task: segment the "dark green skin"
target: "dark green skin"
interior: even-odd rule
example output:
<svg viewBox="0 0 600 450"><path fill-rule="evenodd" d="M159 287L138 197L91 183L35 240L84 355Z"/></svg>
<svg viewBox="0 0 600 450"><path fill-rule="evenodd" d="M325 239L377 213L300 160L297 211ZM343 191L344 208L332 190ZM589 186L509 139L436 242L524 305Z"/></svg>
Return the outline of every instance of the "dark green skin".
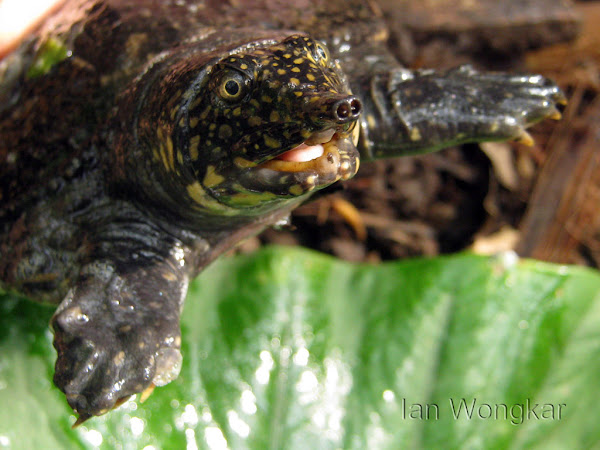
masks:
<svg viewBox="0 0 600 450"><path fill-rule="evenodd" d="M59 304L52 321L58 355L54 380L82 421L110 410L131 395L168 382L177 376L181 360L179 318L189 280L226 249L282 219L316 191L356 174L360 156L352 140L360 134L358 149L362 159L421 153L463 142L528 138L523 129L535 122L558 114L554 103L565 100L557 87L544 78L478 73L466 67L445 73L403 70L385 46L385 28L377 10L368 1L326 0L287 2L277 0L180 2L74 1L62 5L0 68L0 288L16 290L36 300ZM318 161L295 163L272 160L307 140L321 141L335 133ZM48 70L36 70L47 49L57 46L69 51Z"/></svg>

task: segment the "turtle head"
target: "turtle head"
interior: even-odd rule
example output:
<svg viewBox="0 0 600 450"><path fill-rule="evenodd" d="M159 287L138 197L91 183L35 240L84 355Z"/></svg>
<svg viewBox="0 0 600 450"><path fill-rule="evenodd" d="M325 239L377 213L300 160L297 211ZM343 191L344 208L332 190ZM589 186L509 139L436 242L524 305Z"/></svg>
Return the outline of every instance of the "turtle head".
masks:
<svg viewBox="0 0 600 450"><path fill-rule="evenodd" d="M361 111L361 103L350 91L337 62L331 59L324 45L306 36L293 35L277 43L232 52L213 65L203 87L190 99L185 121L178 130L179 143L189 157L195 177L203 191L221 203L230 207L249 211L269 205L276 205L282 200L294 199L343 179L351 178L358 170L358 154L352 138L357 129L355 125Z"/></svg>
<svg viewBox="0 0 600 450"><path fill-rule="evenodd" d="M203 51L200 63L194 54L179 56L176 62L152 75L154 86L147 89L140 103L140 116L136 128L139 142L144 140L152 153L152 163L147 163L152 178L158 171L162 174L158 180L170 203L209 216L252 216L280 208L282 204L301 201L308 195L337 181L351 178L358 171L359 155L355 145L358 137L357 120L361 112L361 101L352 94L337 61L331 58L325 45L305 35L289 34L282 37L247 40L226 46L224 51L217 46L208 56Z"/></svg>

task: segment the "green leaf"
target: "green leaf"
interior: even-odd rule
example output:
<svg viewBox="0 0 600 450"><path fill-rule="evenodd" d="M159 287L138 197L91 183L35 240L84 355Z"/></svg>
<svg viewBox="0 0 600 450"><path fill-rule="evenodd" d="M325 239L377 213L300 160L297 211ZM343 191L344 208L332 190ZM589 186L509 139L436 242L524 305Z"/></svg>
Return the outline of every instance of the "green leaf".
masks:
<svg viewBox="0 0 600 450"><path fill-rule="evenodd" d="M0 448L186 448L318 449L479 448L589 448L600 443L600 382L600 275L596 271L500 257L490 258L468 255L388 263L379 266L355 265L301 249L269 248L255 254L222 259L203 273L191 286L182 320L184 365L179 379L155 392L142 406L132 399L116 411L90 420L74 431L68 428L75 419L62 394L51 384L54 357L48 325L52 309L5 295L0 305Z"/></svg>
<svg viewBox="0 0 600 450"><path fill-rule="evenodd" d="M36 78L47 74L56 65L65 59L70 56L70 52L63 43L56 39L52 38L44 42L36 53L33 63L29 68L26 75L30 79Z"/></svg>

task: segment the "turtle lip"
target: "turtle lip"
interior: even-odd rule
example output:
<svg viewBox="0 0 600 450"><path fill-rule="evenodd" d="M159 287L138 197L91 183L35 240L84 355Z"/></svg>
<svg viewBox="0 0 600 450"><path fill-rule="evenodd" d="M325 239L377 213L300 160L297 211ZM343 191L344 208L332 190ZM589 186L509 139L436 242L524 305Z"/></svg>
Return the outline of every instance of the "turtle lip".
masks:
<svg viewBox="0 0 600 450"><path fill-rule="evenodd" d="M299 145L272 159L291 162L307 162L318 158L322 156L324 152L324 147L320 144L325 144L331 141L335 133L335 129L330 129L315 133L308 139Z"/></svg>
<svg viewBox="0 0 600 450"><path fill-rule="evenodd" d="M333 130L314 134L308 139L299 145L261 164L256 168L273 170L278 172L297 173L311 173L329 181L332 180L347 179L353 176L358 169L358 153L349 136L340 135Z"/></svg>
<svg viewBox="0 0 600 450"><path fill-rule="evenodd" d="M322 131L312 134L308 139L291 149L284 151L257 165L242 165L244 161L240 159L236 165L241 169L236 178L237 184L248 191L257 192L269 192L279 197L296 198L315 190L321 189L338 181L352 178L358 170L360 162L359 152L356 146L358 135L358 127L348 130Z"/></svg>

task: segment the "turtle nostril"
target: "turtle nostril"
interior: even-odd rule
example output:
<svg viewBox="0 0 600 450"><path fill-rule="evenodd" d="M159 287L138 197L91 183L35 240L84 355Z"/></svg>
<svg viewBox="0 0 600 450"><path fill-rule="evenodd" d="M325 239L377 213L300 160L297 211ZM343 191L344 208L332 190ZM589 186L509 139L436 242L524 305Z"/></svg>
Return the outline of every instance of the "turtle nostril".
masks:
<svg viewBox="0 0 600 450"><path fill-rule="evenodd" d="M362 108L361 102L355 97L347 97L335 103L334 107L334 111L335 119L338 123L345 123L349 121L355 120L361 112Z"/></svg>
<svg viewBox="0 0 600 450"><path fill-rule="evenodd" d="M347 102L343 102L337 106L336 112L337 118L342 120L346 119L350 117L352 113L352 109L349 103Z"/></svg>
<svg viewBox="0 0 600 450"><path fill-rule="evenodd" d="M355 98L351 100L350 105L352 116L356 116L360 114L362 110L362 106L361 101Z"/></svg>

